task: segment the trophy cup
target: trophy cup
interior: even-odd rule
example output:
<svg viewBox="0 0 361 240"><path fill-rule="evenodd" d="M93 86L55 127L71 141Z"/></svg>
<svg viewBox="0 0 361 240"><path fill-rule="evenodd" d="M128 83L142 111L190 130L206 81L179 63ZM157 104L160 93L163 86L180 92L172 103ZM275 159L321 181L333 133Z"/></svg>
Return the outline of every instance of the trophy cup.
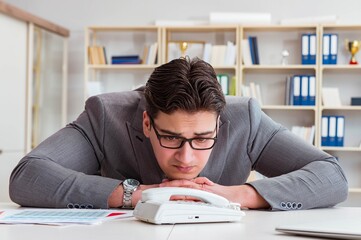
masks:
<svg viewBox="0 0 361 240"><path fill-rule="evenodd" d="M288 50L284 50L281 52L282 56L281 65L286 65L288 64L288 60L287 59L289 56L290 55Z"/></svg>
<svg viewBox="0 0 361 240"><path fill-rule="evenodd" d="M188 42L183 41L179 43L179 45L181 52L181 57L185 57L188 46Z"/></svg>
<svg viewBox="0 0 361 240"><path fill-rule="evenodd" d="M361 42L357 40L352 41L348 41L346 38L345 42L346 48L351 54L351 58L349 64L354 65L358 64L358 63L355 57L356 53L359 51Z"/></svg>

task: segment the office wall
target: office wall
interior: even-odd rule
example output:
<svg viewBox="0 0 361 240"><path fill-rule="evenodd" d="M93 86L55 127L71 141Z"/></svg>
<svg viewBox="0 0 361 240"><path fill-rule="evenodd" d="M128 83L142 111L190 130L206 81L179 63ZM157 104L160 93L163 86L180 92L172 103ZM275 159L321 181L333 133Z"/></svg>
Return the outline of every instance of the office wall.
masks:
<svg viewBox="0 0 361 240"><path fill-rule="evenodd" d="M69 112L68 122L76 118L83 108L83 95L81 94L83 85L84 52L84 27L91 25L136 25L153 24L155 19L180 20L207 20L210 12L220 11L229 12L266 12L272 14L272 23L278 23L281 19L288 18L295 18L309 16L320 16L335 15L339 16L340 23L356 23L361 24L361 18L360 9L361 1L355 0L297 0L211 0L185 0L181 1L163 0L142 0L134 1L112 0L28 0L8 0L7 2L46 19L61 25L71 30L71 35L69 43Z"/></svg>

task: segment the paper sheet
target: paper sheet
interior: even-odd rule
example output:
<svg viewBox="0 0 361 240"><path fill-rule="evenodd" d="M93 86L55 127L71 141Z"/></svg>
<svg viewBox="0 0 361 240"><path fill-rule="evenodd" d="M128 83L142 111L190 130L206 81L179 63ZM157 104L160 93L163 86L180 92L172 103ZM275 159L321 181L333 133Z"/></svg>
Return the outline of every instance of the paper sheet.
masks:
<svg viewBox="0 0 361 240"><path fill-rule="evenodd" d="M132 217L133 215L132 211L107 210L95 209L29 209L4 209L0 211L0 224L36 224L53 225L57 225L84 224L88 225L93 224L97 224L114 219Z"/></svg>

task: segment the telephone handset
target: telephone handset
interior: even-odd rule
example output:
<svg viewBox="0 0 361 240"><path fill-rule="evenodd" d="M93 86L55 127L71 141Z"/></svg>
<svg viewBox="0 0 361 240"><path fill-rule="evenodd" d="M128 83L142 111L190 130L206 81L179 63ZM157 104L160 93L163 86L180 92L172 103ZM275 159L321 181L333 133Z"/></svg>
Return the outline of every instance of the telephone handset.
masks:
<svg viewBox="0 0 361 240"><path fill-rule="evenodd" d="M245 214L241 211L239 204L229 202L226 198L209 192L189 188L173 187L164 187L162 188L154 188L143 191L141 200L137 204L134 210L133 215L140 220L156 224L194 223L207 222L225 222L240 221ZM200 200L203 202L185 201L170 201L170 197L174 195L189 196Z"/></svg>

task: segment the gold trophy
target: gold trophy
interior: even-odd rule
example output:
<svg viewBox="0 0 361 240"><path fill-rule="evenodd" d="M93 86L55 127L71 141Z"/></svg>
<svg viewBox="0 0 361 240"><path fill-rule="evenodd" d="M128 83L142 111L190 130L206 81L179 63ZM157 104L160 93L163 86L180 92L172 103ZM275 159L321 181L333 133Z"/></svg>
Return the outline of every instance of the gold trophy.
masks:
<svg viewBox="0 0 361 240"><path fill-rule="evenodd" d="M181 57L185 57L188 46L188 42L183 41L179 43L179 45L181 52Z"/></svg>
<svg viewBox="0 0 361 240"><path fill-rule="evenodd" d="M358 52L360 48L361 42L357 40L352 41L348 41L346 38L345 42L346 48L351 54L351 58L349 64L354 65L358 64L358 63L355 57L356 53Z"/></svg>

